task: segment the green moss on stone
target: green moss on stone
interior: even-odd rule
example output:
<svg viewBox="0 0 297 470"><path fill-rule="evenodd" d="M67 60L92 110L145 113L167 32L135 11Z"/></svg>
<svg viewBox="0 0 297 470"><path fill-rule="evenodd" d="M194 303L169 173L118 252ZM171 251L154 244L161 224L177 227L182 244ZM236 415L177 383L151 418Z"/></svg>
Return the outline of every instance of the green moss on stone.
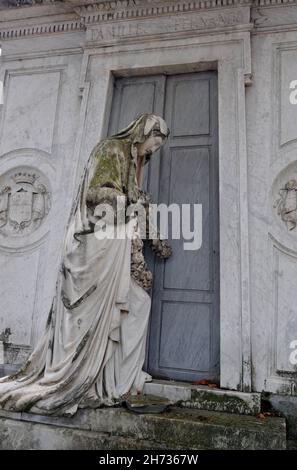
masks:
<svg viewBox="0 0 297 470"><path fill-rule="evenodd" d="M249 414L253 411L247 403L239 397L235 396L231 396L227 394L217 394L212 391L203 390L199 390L191 389L191 401L199 402L199 408L213 411L217 410L222 411L227 410L230 412L237 413L235 412Z"/></svg>

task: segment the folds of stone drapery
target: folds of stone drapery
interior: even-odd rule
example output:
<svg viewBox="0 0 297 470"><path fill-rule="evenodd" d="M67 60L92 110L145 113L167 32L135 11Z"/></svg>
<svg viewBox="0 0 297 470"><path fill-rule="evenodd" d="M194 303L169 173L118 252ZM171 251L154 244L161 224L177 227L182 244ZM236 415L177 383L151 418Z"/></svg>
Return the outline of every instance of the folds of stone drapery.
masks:
<svg viewBox="0 0 297 470"><path fill-rule="evenodd" d="M104 404L111 405L123 395L131 390L141 390L145 381L151 377L142 371L144 359L146 336L150 307L150 299L147 293L130 278L131 238L98 240L92 232L79 237L79 241L65 256L57 285L57 294L45 334L22 372L15 378L2 379L0 383L0 406L6 409L25 410L43 414L61 414L74 413L80 404L84 406L90 401L97 406Z"/></svg>

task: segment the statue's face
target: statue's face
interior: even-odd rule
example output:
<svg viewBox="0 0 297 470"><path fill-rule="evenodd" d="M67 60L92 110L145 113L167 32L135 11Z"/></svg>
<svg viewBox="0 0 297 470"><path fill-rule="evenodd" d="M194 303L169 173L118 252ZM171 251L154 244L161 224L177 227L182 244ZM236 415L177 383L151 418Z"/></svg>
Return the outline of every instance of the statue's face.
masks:
<svg viewBox="0 0 297 470"><path fill-rule="evenodd" d="M164 142L164 138L162 136L158 135L154 135L154 133L152 133L143 143L139 144L138 143L137 150L138 156L149 156L159 149Z"/></svg>

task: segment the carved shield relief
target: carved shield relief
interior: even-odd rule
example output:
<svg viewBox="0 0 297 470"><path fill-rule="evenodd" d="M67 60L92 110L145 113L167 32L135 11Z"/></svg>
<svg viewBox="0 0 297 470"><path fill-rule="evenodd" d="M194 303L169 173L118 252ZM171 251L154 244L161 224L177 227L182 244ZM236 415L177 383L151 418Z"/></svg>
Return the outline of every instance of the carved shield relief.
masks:
<svg viewBox="0 0 297 470"><path fill-rule="evenodd" d="M39 227L49 211L51 198L48 188L49 184L44 176L29 168L23 168L16 171L11 171L2 176L0 180L0 233L4 235L21 235L31 233Z"/></svg>

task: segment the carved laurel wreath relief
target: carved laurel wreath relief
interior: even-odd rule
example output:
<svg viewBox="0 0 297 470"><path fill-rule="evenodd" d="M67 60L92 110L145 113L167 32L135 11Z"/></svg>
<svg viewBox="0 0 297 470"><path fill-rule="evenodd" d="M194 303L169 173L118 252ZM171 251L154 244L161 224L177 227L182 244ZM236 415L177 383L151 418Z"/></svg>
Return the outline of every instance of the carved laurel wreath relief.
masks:
<svg viewBox="0 0 297 470"><path fill-rule="evenodd" d="M31 168L16 168L4 174L0 180L0 234L8 236L14 235L19 236L29 234L36 230L42 223L49 212L51 204L51 195L48 188L48 183L43 175Z"/></svg>

